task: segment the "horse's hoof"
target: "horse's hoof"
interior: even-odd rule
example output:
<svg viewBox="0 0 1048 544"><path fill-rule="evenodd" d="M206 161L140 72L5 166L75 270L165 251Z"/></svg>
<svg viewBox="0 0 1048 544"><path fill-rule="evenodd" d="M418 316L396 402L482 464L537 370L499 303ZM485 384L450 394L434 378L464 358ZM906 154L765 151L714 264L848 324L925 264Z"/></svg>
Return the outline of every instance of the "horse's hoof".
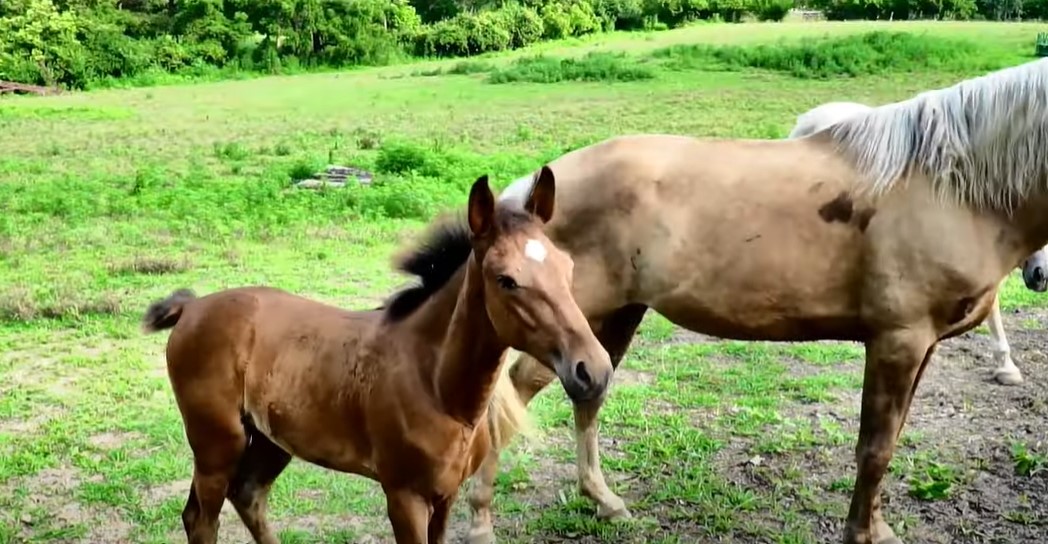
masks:
<svg viewBox="0 0 1048 544"><path fill-rule="evenodd" d="M495 544L496 540L492 529L484 529L480 530L471 530L467 538L467 544Z"/></svg>
<svg viewBox="0 0 1048 544"><path fill-rule="evenodd" d="M605 521L616 522L626 521L632 518L632 514L624 505L623 507L608 511L602 511L598 510L598 518Z"/></svg>
<svg viewBox="0 0 1048 544"><path fill-rule="evenodd" d="M1023 378L1018 369L998 369L994 371L994 378L1000 385L1018 385L1023 382Z"/></svg>

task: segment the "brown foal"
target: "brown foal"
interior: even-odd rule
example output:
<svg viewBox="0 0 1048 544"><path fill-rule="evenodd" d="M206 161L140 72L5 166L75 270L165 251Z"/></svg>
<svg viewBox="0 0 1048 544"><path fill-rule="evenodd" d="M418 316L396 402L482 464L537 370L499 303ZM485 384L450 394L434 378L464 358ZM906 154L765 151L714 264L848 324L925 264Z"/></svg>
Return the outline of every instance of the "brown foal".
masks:
<svg viewBox="0 0 1048 544"><path fill-rule="evenodd" d="M362 475L380 482L387 499L388 514L397 543L444 543L449 511L464 481L526 420L526 413L501 364L510 346L545 362L580 397L602 399L612 373L611 361L572 297L572 258L551 244L542 229L553 213L554 179L550 169L542 169L523 209L497 206L485 175L472 184L466 221L439 221L424 244L399 259L397 269L420 276L421 284L396 293L385 307L369 311L351 312L262 286L230 289L199 298L184 289L148 308L143 323L147 333L173 327L167 346L168 373L194 457L194 478L182 517L189 543L215 543L220 510L228 497L257 543L278 543L266 519L267 496L273 483L294 456L329 469Z"/></svg>

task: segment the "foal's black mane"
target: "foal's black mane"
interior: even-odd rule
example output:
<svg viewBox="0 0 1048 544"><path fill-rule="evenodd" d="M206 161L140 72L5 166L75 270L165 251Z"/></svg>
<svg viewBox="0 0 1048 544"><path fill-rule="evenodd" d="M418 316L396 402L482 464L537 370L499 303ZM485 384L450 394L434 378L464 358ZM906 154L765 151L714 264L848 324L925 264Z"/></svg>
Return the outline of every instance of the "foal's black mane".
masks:
<svg viewBox="0 0 1048 544"><path fill-rule="evenodd" d="M378 310L384 310L386 319L393 322L400 321L413 313L443 287L467 261L472 251L472 233L464 214L441 218L433 224L419 245L399 258L394 265L396 269L418 277L420 283L403 289L393 294ZM508 232L530 222L532 218L528 212L500 206L496 208L495 220L500 231Z"/></svg>

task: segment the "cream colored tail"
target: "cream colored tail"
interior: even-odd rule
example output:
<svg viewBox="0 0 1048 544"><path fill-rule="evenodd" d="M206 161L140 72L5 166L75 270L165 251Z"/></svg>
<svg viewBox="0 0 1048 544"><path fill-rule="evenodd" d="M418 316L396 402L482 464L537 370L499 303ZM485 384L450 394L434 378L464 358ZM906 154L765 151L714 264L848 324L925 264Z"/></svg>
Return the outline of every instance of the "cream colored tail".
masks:
<svg viewBox="0 0 1048 544"><path fill-rule="evenodd" d="M527 439L535 438L536 434L536 429L533 422L528 413L527 408L518 394L509 375L511 364L521 355L517 351L510 349L504 353L500 362L500 369L489 404L489 430L492 437L494 449L502 450L516 434L521 434Z"/></svg>

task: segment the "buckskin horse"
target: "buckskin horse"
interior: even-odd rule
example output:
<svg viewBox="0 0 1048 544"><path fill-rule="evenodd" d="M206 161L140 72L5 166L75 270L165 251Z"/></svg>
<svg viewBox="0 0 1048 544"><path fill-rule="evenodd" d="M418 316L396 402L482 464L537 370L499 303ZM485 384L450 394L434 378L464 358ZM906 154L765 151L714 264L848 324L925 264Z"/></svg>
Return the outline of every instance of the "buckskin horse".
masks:
<svg viewBox="0 0 1048 544"><path fill-rule="evenodd" d="M229 289L198 298L185 289L149 306L142 324L147 332L172 328L166 349L168 373L194 459L194 476L182 518L189 543L216 543L221 506L228 497L257 543L278 543L266 519L267 497L273 483L294 456L320 466L378 480L386 496L388 513L397 544L444 543L448 515L463 482L526 421L526 410L500 367L508 347L547 361L572 397L582 402L603 396L613 372L608 354L596 338L571 294L572 258L549 242L541 227L553 215L555 192L553 174L545 168L536 180L523 209L497 205L485 175L472 184L466 221L437 222L424 244L400 258L398 269L419 276L422 284L398 292L379 310L351 312L264 286Z"/></svg>
<svg viewBox="0 0 1048 544"><path fill-rule="evenodd" d="M576 265L572 293L617 367L649 307L685 329L727 339L775 341L841 340L863 342L866 355L856 456L857 471L842 541L851 544L900 543L882 515L880 488L921 376L939 342L972 329L988 317L1002 279L1048 240L1048 58L990 73L853 116L803 138L766 140L701 138L670 135L634 135L612 138L565 154L548 164L557 177L557 211L544 229L551 241L571 254ZM596 416L603 396L574 404L579 489L596 503L599 518L628 518L625 502L608 488L599 465ZM516 388L527 402L554 377L530 356L520 355L509 371ZM485 534L496 457L490 456L473 481L474 534ZM533 181L527 176L508 185L499 200L519 206Z"/></svg>
<svg viewBox="0 0 1048 544"><path fill-rule="evenodd" d="M993 357L997 365L993 372L993 378L999 383L1005 385L1019 385L1023 380L1021 372L1012 359L1009 344L1005 334L998 293L994 300L990 315L986 321L993 341ZM868 112L872 108L864 104L853 102L828 102L815 107L798 116L796 123L788 137L793 138L803 137L822 130L835 123L852 115ZM1027 289L1036 292L1048 292L1048 245L1028 257L1021 263L1021 274Z"/></svg>

